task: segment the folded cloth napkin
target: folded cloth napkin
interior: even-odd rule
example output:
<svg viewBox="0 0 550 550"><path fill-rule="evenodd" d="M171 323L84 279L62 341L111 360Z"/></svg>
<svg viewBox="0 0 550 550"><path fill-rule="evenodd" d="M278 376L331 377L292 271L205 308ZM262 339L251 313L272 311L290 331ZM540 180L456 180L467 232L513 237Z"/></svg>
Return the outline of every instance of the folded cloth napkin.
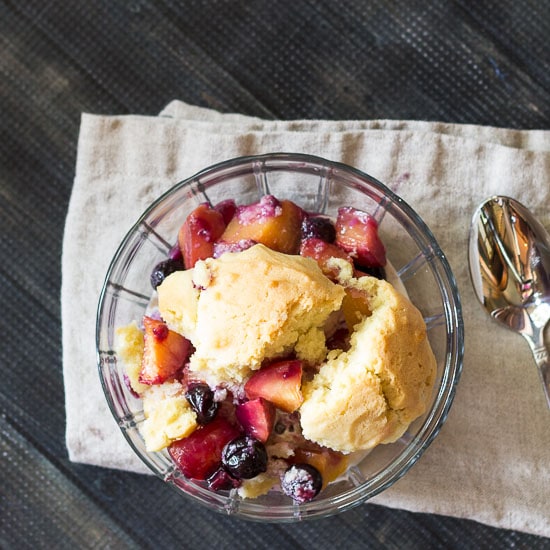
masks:
<svg viewBox="0 0 550 550"><path fill-rule="evenodd" d="M95 318L99 294L108 265L121 239L152 200L175 184L210 164L238 156L282 151L308 153L349 164L386 183L418 212L432 230L447 257L456 276L463 303L466 340L464 368L453 407L440 434L409 473L371 502L397 508L473 519L494 526L550 536L548 501L550 494L550 417L531 353L525 340L490 321L474 296L469 279L467 253L468 233L472 214L479 203L493 193L513 196L533 210L548 228L550 223L550 131L519 131L477 126L408 121L269 121L232 114L224 114L174 101L158 117L82 115L76 174L66 222L62 264L63 363L67 418L67 447L72 461L145 473L145 469L125 441L110 414L99 381L95 361Z"/></svg>

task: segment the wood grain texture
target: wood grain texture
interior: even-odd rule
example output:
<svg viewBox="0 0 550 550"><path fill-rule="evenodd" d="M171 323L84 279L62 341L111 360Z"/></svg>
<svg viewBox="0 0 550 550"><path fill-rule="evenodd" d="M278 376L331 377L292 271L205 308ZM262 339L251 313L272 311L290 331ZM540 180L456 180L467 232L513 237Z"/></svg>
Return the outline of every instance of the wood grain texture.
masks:
<svg viewBox="0 0 550 550"><path fill-rule="evenodd" d="M80 112L155 114L173 98L225 111L272 118L379 118L436 120L520 128L550 128L550 6L548 1L376 1L216 1L106 0L95 2L51 0L5 1L0 1L0 287L1 291L0 480L0 547L8 549L35 548L374 548L549 548L549 540L520 533L495 529L474 522L396 510L365 504L337 517L294 525L260 525L218 515L187 501L156 479L70 463L66 455L59 304L61 243L74 172Z"/></svg>

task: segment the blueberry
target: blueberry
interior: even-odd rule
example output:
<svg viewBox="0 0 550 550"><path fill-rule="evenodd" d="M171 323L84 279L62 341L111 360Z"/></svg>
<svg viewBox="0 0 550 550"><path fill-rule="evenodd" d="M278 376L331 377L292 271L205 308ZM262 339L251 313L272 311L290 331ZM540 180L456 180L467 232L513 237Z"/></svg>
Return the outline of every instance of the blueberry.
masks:
<svg viewBox="0 0 550 550"><path fill-rule="evenodd" d="M153 288L156 289L164 280L167 276L176 271L180 271L185 269L183 263L181 259L174 259L170 258L157 264L152 271L150 277L150 281Z"/></svg>
<svg viewBox="0 0 550 550"><path fill-rule="evenodd" d="M222 463L225 469L234 477L238 479L250 479L266 471L268 458L266 449L263 443L250 436L241 436L227 443L223 449L222 454Z"/></svg>
<svg viewBox="0 0 550 550"><path fill-rule="evenodd" d="M321 490L323 481L320 472L314 467L308 464L300 464L292 464L284 473L281 483L281 487L284 493L298 503L305 503L311 501Z"/></svg>
<svg viewBox="0 0 550 550"><path fill-rule="evenodd" d="M185 395L186 398L197 415L197 422L202 425L207 424L215 418L219 407L219 402L214 401L214 393L208 385L203 383L196 383L191 385L190 385Z"/></svg>
<svg viewBox="0 0 550 550"><path fill-rule="evenodd" d="M329 243L334 243L336 236L336 231L333 222L328 218L320 216L308 216L302 221L301 232L302 239L313 238L317 238Z"/></svg>

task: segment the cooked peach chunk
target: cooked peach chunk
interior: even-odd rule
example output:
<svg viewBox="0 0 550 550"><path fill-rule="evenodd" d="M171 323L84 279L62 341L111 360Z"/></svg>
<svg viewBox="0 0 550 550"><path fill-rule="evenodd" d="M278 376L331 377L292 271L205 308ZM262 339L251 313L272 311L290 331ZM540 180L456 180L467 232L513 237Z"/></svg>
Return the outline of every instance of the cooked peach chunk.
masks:
<svg viewBox="0 0 550 550"><path fill-rule="evenodd" d="M166 324L162 321L146 316L143 318L144 332L144 348L139 379L139 383L149 385L160 384L172 377L181 369L188 358L191 351L191 342L174 331L169 330Z"/></svg>
<svg viewBox="0 0 550 550"><path fill-rule="evenodd" d="M267 441L272 431L275 422L276 416L275 406L270 402L260 397L255 399L243 402L236 407L235 413L238 420L246 433L264 443Z"/></svg>
<svg viewBox="0 0 550 550"><path fill-rule="evenodd" d="M336 230L336 244L342 248L354 258L359 266L370 267L383 267L386 263L385 247L379 237L378 232L378 225L375 219L367 213L356 209L352 207L344 207L339 208L335 226Z"/></svg>
<svg viewBox="0 0 550 550"><path fill-rule="evenodd" d="M226 226L224 219L223 214L206 203L203 203L190 213L181 227L178 236L178 242L183 258L185 267L188 269L193 267L198 260L203 260L213 256L214 246L215 241L222 235Z"/></svg>
<svg viewBox="0 0 550 550"><path fill-rule="evenodd" d="M342 303L342 313L343 313L347 328L350 332L353 331L354 326L365 318L371 315L367 293L359 289L352 287L345 287L345 294Z"/></svg>
<svg viewBox="0 0 550 550"><path fill-rule="evenodd" d="M289 254L294 254L298 253L300 242L301 226L303 215L303 211L291 201L285 200L280 201L270 195L265 195L259 202L249 205L238 207L235 215L229 223L221 236L220 241L227 243L238 243L242 241L254 241L262 244L276 251Z"/></svg>
<svg viewBox="0 0 550 550"><path fill-rule="evenodd" d="M333 280L336 280L340 271L337 266L331 266L329 260L333 258L338 258L346 260L353 268L353 259L343 250L334 244L329 243L319 238L308 238L302 241L300 249L300 255L312 258L316 260L324 275Z"/></svg>
<svg viewBox="0 0 550 550"><path fill-rule="evenodd" d="M278 408L287 412L293 412L299 408L303 401L303 396L301 390L301 383L303 368L301 360L283 360L263 367L252 375L245 385L245 393L248 399L253 400L261 397L272 403Z"/></svg>

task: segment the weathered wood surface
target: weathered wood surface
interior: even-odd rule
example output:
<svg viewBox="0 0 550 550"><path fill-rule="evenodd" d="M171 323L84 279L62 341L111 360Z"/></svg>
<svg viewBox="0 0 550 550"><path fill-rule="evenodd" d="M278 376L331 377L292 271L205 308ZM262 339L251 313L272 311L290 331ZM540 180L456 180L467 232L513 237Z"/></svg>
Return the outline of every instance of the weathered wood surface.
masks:
<svg viewBox="0 0 550 550"><path fill-rule="evenodd" d="M33 548L416 548L550 548L549 540L452 518L406 512L365 504L335 518L295 525L259 525L217 515L187 501L156 479L69 463L65 448L59 293L62 232L73 179L80 112L156 114L170 99L178 98L199 105L270 118L379 118L436 120L520 128L550 128L550 6L549 1L503 0L499 2L455 1L246 1L220 2L143 0L123 1L3 0L0 4L0 294L1 298L0 471L0 547L8 549Z"/></svg>

